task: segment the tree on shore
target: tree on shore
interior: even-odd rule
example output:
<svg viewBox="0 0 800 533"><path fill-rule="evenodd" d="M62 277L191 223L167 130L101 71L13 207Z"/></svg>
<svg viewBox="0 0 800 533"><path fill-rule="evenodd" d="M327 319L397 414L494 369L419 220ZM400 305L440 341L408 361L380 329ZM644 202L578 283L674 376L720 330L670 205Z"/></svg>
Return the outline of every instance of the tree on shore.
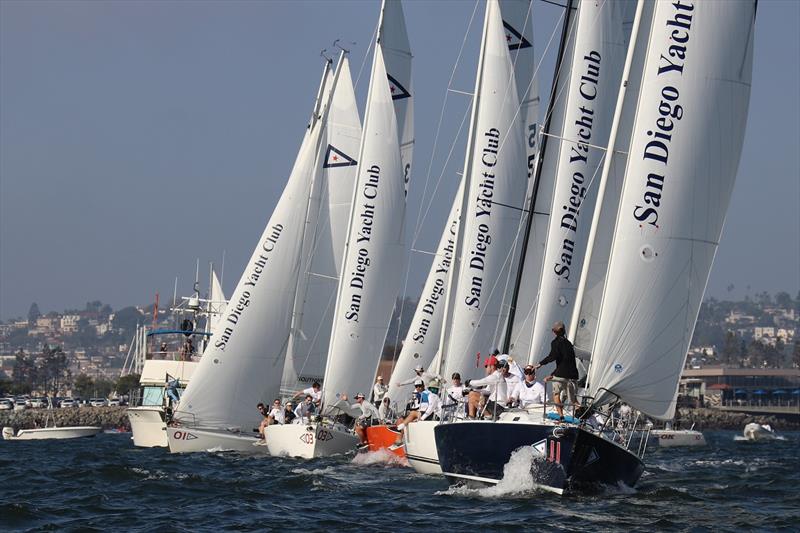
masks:
<svg viewBox="0 0 800 533"><path fill-rule="evenodd" d="M29 326L35 325L37 320L41 315L37 302L33 302L29 308L27 316Z"/></svg>

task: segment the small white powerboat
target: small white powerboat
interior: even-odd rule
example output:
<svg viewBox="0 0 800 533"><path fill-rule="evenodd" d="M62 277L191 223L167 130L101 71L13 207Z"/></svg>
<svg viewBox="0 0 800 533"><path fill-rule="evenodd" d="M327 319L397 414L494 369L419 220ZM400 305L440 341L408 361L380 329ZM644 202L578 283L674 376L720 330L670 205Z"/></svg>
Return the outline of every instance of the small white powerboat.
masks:
<svg viewBox="0 0 800 533"><path fill-rule="evenodd" d="M44 428L26 429L19 430L15 435L13 427L3 427L2 432L3 440L35 440L58 439L68 439L94 436L102 431L102 427L96 426L73 426L57 427L53 413L53 408L52 401L50 401Z"/></svg>
<svg viewBox="0 0 800 533"><path fill-rule="evenodd" d="M56 439L68 439L93 436L101 432L103 428L96 426L74 426L70 427L53 427L19 430L15 435L13 427L4 427L2 431L3 438L6 440L33 440Z"/></svg>
<svg viewBox="0 0 800 533"><path fill-rule="evenodd" d="M774 440L779 440L780 438L771 427L769 424L750 423L745 426L743 432L744 436L744 440L751 441Z"/></svg>

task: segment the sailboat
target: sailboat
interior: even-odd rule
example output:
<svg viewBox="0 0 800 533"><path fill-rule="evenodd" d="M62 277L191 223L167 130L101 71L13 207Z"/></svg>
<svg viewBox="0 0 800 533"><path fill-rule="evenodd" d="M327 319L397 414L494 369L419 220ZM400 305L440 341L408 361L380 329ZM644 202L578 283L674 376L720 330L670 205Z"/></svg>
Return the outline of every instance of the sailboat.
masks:
<svg viewBox="0 0 800 533"><path fill-rule="evenodd" d="M341 273L323 382L322 417L305 424L271 425L265 429L265 440L271 454L310 458L342 453L355 449L358 439L352 430L334 421L338 414L353 414L346 400L369 390L377 369L403 272L406 188L410 174L413 148L413 133L411 91L411 54L400 0L385 0L382 5L377 39L374 54L358 162L358 178L354 192Z"/></svg>
<svg viewBox="0 0 800 533"><path fill-rule="evenodd" d="M167 433L171 452L189 452L213 450L231 450L265 453L265 447L255 447L257 436L253 430L260 420L255 406L278 395L290 333L309 207L318 156L322 146L324 120L332 88L331 61L326 60L312 115L286 186L227 305L224 318L217 324L217 330L180 402Z"/></svg>
<svg viewBox="0 0 800 533"><path fill-rule="evenodd" d="M529 0L487 1L465 161L464 181L460 187L446 232L456 230L448 253L455 259L443 285L441 311L430 324L441 334L433 348L437 351L434 373L446 377L457 371L465 379L477 376L476 354L494 343L499 329L507 318L507 285L520 254L517 235L525 225L531 197L534 164L537 148L535 137L525 133L538 130L538 92L533 81L533 39ZM418 421L408 425L403 434L405 454L411 466L419 473L440 473L434 435L435 421ZM425 313L423 301L416 314ZM405 378L393 376L392 382ZM414 335L413 322L409 335Z"/></svg>
<svg viewBox="0 0 800 533"><path fill-rule="evenodd" d="M648 2L638 0L597 195L586 254L569 331L577 347L590 355L585 412L577 423L550 422L521 412L504 413L498 421L441 424L434 429L441 468L450 480L491 485L501 480L504 466L517 449L533 447L540 465L531 471L539 488L558 493L588 483L635 485L643 471L646 433L636 432L636 421L622 429L607 423L622 401L649 417L664 421L673 418L678 383L728 206L743 142L751 82L755 2ZM602 279L599 298L587 296L588 281ZM614 197L614 184L620 184L619 196ZM610 216L611 227L599 225Z"/></svg>

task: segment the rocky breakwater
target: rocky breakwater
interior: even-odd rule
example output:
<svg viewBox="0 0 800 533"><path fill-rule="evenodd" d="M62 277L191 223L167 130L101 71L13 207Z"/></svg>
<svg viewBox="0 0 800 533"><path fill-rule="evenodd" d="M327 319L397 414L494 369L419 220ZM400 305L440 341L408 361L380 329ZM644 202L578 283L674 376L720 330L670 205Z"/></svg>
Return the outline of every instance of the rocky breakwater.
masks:
<svg viewBox="0 0 800 533"><path fill-rule="evenodd" d="M27 409L20 411L0 411L0 427L12 427L16 430L44 427L49 413L54 417L56 425L60 427L69 426L99 426L105 429L117 429L122 428L129 430L130 426L126 413L127 407L115 407L87 407L49 410L45 409Z"/></svg>
<svg viewBox="0 0 800 533"><path fill-rule="evenodd" d="M696 430L716 429L742 430L747 423L769 424L773 429L797 429L797 424L775 416L749 413L732 412L706 408L681 408L676 413L676 420L680 428L686 429L694 425Z"/></svg>

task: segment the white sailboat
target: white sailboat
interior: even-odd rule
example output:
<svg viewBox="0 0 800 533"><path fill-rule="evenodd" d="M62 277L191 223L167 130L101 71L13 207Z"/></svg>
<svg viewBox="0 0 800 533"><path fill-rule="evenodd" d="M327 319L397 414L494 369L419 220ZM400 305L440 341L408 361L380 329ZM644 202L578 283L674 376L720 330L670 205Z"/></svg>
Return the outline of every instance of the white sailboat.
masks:
<svg viewBox="0 0 800 533"><path fill-rule="evenodd" d="M411 111L411 56L401 4L394 0L387 0L382 5L378 36L375 48L359 156L358 178L351 210L343 267L337 297L323 386L323 415L333 415L349 410L341 395L353 398L356 393L368 391L375 375L402 277L404 252L405 197L413 143ZM271 454L308 458L342 453L354 449L358 439L351 430L324 418L308 424L272 425L265 430L266 442Z"/></svg>
<svg viewBox="0 0 800 533"><path fill-rule="evenodd" d="M533 51L532 25L529 0L506 0L487 2L465 164L465 181L460 189L461 217L453 255L457 258L445 288L446 304L442 319L439 355L435 372L446 377L457 371L465 378L477 376L479 366L475 362L476 354L497 342L505 319L503 303L507 297L507 285L516 266L519 232L526 224L522 204L534 166L536 144L525 131L536 131L538 96L532 80ZM441 473L434 436L435 421L418 421L408 425L403 435L406 456L411 466L419 473Z"/></svg>
<svg viewBox="0 0 800 533"><path fill-rule="evenodd" d="M339 65L340 72L334 75L335 83L325 117L322 144L315 167L316 172L306 220L307 236L304 241L303 256L293 312L293 320L281 386L281 396L288 397L316 382L323 383L338 283L342 268L344 245L357 171L357 159L361 135L361 126L347 57L343 55Z"/></svg>
<svg viewBox="0 0 800 533"><path fill-rule="evenodd" d="M322 138L321 118L331 89L331 66L326 62L313 113L287 184L265 228L226 308L226 313L183 396L167 433L171 452L188 452L213 450L266 451L263 447L255 448L256 436L252 429L260 423L255 405L278 395L289 337L306 226L306 215L313 184L314 168Z"/></svg>
<svg viewBox="0 0 800 533"><path fill-rule="evenodd" d="M498 343L508 310L503 305L507 297L520 225L528 183L523 127L519 112L520 100L512 58L499 2L493 0L487 2L481 53L476 84L464 174L467 180L461 208L462 222L456 247L458 260L453 267L454 282L452 292L448 299L442 347L444 376L459 371L464 379L476 377L480 374L479 353L485 353Z"/></svg>
<svg viewBox="0 0 800 533"><path fill-rule="evenodd" d="M594 212L590 234L594 236L605 205L603 195L611 173L622 172L622 189L614 219L614 228L600 306L595 319L588 382L591 403L580 424L564 423L554 424L507 417L499 421L438 425L435 431L441 466L449 478L496 484L513 451L525 445L540 451L543 467L537 469L536 483L557 493L580 483L635 484L644 469L641 459L647 440L634 441L635 423L624 433L601 422L598 428L585 423L593 412L605 421L620 401L651 417L664 420L673 418L679 378L723 224L743 142L750 89L755 2L718 3L646 2L639 0L598 194L599 211ZM576 305L575 316L584 317L582 306ZM576 300L580 304L584 287L579 288Z"/></svg>

